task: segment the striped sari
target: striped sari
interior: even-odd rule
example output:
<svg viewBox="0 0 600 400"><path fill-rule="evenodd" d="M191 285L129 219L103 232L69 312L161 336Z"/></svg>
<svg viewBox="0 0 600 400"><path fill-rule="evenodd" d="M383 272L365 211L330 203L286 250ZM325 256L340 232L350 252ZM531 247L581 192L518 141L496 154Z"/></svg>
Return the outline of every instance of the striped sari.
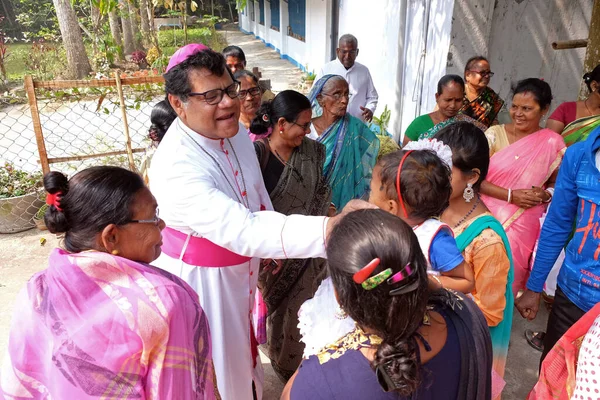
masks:
<svg viewBox="0 0 600 400"><path fill-rule="evenodd" d="M561 134L564 140L567 147L575 143L586 140L590 132L597 127L600 126L600 115L595 115L597 116L592 116L580 118L568 124L563 130Z"/></svg>
<svg viewBox="0 0 600 400"><path fill-rule="evenodd" d="M494 276L492 282L486 282L497 287L496 282L503 282L504 290L504 308L502 320L495 326L490 326L489 328L492 341L493 353L493 367L494 372L492 382L493 399L499 398L504 385L504 374L511 333L514 301L511 289L514 277L513 263L509 240L502 226L498 220L490 215L483 215L478 217L461 233L457 236L456 241L457 245L461 252L467 250L486 229L491 229L500 237L509 260L510 264L507 276ZM482 271L478 274L478 268L473 266L476 273L476 287L479 286L478 278L482 277L486 279L490 279L489 275L494 271ZM477 304L481 307L480 300L487 293L482 293L474 296ZM493 268L498 268L498 265L494 265ZM465 253L465 259L467 259L467 254Z"/></svg>

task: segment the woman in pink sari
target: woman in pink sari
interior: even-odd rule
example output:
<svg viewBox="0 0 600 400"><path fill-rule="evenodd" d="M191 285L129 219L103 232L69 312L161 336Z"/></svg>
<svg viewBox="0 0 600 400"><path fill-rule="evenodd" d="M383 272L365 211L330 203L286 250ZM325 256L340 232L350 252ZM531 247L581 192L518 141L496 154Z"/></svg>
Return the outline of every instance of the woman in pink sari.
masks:
<svg viewBox="0 0 600 400"><path fill-rule="evenodd" d="M524 288L530 271L530 259L540 231L540 218L545 210L546 204L551 200L556 177L565 149L564 141L560 135L548 129L543 129L539 126L541 118L548 111L552 97L550 86L545 82L535 77L519 81L515 88L510 113L513 123L493 126L486 131L490 147L490 165L487 180L483 182L481 190L483 201L493 214L503 225L509 239L514 265L513 295Z"/></svg>
<svg viewBox="0 0 600 400"><path fill-rule="evenodd" d="M51 172L43 178L49 207L44 219L51 233L65 233L63 249L53 249L47 269L33 276L18 296L9 339L8 353L1 372L0 399L60 399L75 400L98 399L214 399L218 397L215 386L210 337L207 319L199 304L197 294L181 279L148 264L158 257L162 243L161 231L166 225L157 215L156 201L138 174L116 167L92 167L76 174L70 181L61 173Z"/></svg>

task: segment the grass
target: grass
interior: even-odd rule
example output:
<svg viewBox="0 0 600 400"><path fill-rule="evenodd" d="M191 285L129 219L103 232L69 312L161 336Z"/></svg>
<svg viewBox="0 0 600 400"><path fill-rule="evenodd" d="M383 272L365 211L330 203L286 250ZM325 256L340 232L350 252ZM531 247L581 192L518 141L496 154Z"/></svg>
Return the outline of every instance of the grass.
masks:
<svg viewBox="0 0 600 400"><path fill-rule="evenodd" d="M26 62L30 56L31 47L31 43L10 43L7 50L8 56L6 62L6 67L9 81L14 82L18 82L23 80L24 76L32 72L27 70ZM217 33L213 36L208 28L194 28L190 27L188 30L188 43L203 43L216 50L219 51L227 45L225 40L221 34ZM171 56L177 49L183 45L183 29L176 29L174 33L172 29L170 30L162 30L158 33L159 37L159 43L164 54ZM55 68L57 73L64 68L63 60L49 60L49 65L50 73L54 73ZM91 61L91 49L88 49L88 55Z"/></svg>
<svg viewBox="0 0 600 400"><path fill-rule="evenodd" d="M7 45L8 49L7 51L8 55L6 62L6 67L9 81L14 81L23 80L23 76L26 75L26 60L29 54L31 44L27 43L12 43Z"/></svg>
<svg viewBox="0 0 600 400"><path fill-rule="evenodd" d="M188 43L201 43L206 45L217 51L219 51L227 45L225 40L222 35L217 32L215 35L211 35L211 30L205 27L199 28L188 27L187 31L188 33ZM159 43L162 50L165 55L171 56L177 49L183 45L183 29L177 29L166 29L158 32Z"/></svg>

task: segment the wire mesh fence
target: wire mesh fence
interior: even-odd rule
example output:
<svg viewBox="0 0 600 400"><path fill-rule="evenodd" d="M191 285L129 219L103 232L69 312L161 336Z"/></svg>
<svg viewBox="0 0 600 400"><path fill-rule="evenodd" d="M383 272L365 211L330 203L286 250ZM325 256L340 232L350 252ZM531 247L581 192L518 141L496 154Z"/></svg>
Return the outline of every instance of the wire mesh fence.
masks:
<svg viewBox="0 0 600 400"><path fill-rule="evenodd" d="M43 190L41 186L41 175L51 170L60 171L69 176L87 167L97 165L116 165L139 171L146 148L150 142L147 135L152 107L164 97L163 79L159 76L151 77L116 77L112 79L77 81L35 81L30 77L25 78L25 87L29 102L25 104L0 106L0 199L0 233L13 233L33 227L43 214Z"/></svg>

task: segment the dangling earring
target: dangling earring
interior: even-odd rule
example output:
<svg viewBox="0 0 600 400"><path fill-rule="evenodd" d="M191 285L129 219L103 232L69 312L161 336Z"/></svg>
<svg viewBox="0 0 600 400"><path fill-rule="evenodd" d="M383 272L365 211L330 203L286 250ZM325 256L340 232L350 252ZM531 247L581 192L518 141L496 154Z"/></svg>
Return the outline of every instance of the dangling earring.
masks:
<svg viewBox="0 0 600 400"><path fill-rule="evenodd" d="M463 193L463 197L468 204L475 196L474 195L474 191L471 183L468 183L466 188L464 189Z"/></svg>
<svg viewBox="0 0 600 400"><path fill-rule="evenodd" d="M283 131L281 128L279 132L281 136L282 134L283 136Z"/></svg>
<svg viewBox="0 0 600 400"><path fill-rule="evenodd" d="M339 306L338 306L335 312L335 318L339 320L342 320L347 318L348 316L348 314Z"/></svg>

